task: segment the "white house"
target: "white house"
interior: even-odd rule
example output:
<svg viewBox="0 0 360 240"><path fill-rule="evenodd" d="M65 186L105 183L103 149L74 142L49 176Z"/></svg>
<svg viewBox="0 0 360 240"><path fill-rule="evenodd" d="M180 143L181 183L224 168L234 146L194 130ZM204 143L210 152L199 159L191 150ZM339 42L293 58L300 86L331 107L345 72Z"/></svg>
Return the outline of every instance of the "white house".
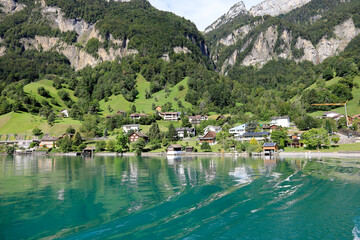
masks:
<svg viewBox="0 0 360 240"><path fill-rule="evenodd" d="M132 124L128 125L123 125L122 127L124 132L127 133L131 131L131 130L135 132L141 131L140 130L140 125L138 124Z"/></svg>
<svg viewBox="0 0 360 240"><path fill-rule="evenodd" d="M334 111L329 111L331 112L327 111L329 112L324 112L323 117L324 118L333 118L339 115L340 114Z"/></svg>
<svg viewBox="0 0 360 240"><path fill-rule="evenodd" d="M223 129L219 126L214 126L210 125L208 126L205 128L204 128L203 132L204 130L204 135L205 135L209 132L211 131L217 133L221 131Z"/></svg>
<svg viewBox="0 0 360 240"><path fill-rule="evenodd" d="M198 115L194 116L189 116L189 122L192 124L200 124L202 120L203 121L208 120L208 117L205 115Z"/></svg>
<svg viewBox="0 0 360 240"><path fill-rule="evenodd" d="M70 117L69 116L69 112L68 109L63 109L61 112L62 116L66 118Z"/></svg>
<svg viewBox="0 0 360 240"><path fill-rule="evenodd" d="M182 127L178 128L175 129L177 133L177 136L181 138L184 138L185 129L187 132L187 136L192 137L190 136L195 136L195 128L191 128Z"/></svg>
<svg viewBox="0 0 360 240"><path fill-rule="evenodd" d="M162 112L164 113L159 113L159 115L164 119L162 120L169 121L178 121L179 117L180 117L181 113L177 112Z"/></svg>
<svg viewBox="0 0 360 240"><path fill-rule="evenodd" d="M289 116L282 116L280 117L273 117L271 123L271 125L273 125L289 128L290 126L290 120Z"/></svg>
<svg viewBox="0 0 360 240"><path fill-rule="evenodd" d="M236 127L230 129L229 132L230 134L241 135L242 135L248 131L248 126L247 124L243 124L241 125L240 125Z"/></svg>

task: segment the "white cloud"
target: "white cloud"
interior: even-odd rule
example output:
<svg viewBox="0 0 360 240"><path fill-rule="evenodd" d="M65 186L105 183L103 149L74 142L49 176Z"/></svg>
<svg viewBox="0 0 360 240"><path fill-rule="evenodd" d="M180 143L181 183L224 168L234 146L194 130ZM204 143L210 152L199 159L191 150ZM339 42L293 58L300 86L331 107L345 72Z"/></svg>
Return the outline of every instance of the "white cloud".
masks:
<svg viewBox="0 0 360 240"><path fill-rule="evenodd" d="M211 24L221 16L227 12L235 3L239 2L239 0L180 0L149 0L152 5L158 9L172 12L178 15L190 20L196 24L199 30L203 31L205 28ZM247 8L249 9L253 6L263 1L264 0L245 0L244 2Z"/></svg>

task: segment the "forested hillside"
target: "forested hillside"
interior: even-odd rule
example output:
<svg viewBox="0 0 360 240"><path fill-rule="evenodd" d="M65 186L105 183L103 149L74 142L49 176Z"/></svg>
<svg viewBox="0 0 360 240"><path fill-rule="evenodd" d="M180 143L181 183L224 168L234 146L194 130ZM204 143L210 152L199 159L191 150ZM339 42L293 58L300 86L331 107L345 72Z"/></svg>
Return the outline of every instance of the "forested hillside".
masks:
<svg viewBox="0 0 360 240"><path fill-rule="evenodd" d="M180 111L192 114L206 114L213 112L220 114L252 115L254 120L267 120L276 115L290 115L292 120L301 119L311 112L330 108L312 108L311 103L324 102L338 102L352 99L354 90L357 86L353 79L359 75L360 57L358 28L360 29L359 0L340 3L332 0L314 0L300 8L278 17L264 16L257 17L241 14L219 28L203 36L191 22L168 12L159 11L144 0L133 0L129 2L119 2L100 0L67 1L63 0L34 1L28 0L19 0L15 11L0 12L0 115L12 112L26 112L48 118L64 108L70 109L70 118L81 120L90 116L104 116L120 110L130 110L134 107L143 112L153 111L154 106L159 105L170 111ZM332 52L321 55L321 61L308 61L310 45L313 52L320 52L314 46L321 44L332 47ZM335 77L339 80L332 86L323 83ZM307 89L315 83L320 87L315 90ZM346 29L354 29L354 34L346 35ZM267 50L262 52L253 51L265 46ZM39 81L52 85L35 85ZM342 33L347 36L345 40L338 37ZM309 56L316 59L320 56Z"/></svg>

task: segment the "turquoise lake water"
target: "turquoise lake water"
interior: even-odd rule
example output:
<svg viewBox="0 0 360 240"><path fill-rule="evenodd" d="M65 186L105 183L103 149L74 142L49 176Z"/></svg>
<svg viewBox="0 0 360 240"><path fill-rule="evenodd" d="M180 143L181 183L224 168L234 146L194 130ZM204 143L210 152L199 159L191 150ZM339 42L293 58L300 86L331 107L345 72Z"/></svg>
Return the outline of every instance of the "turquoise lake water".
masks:
<svg viewBox="0 0 360 240"><path fill-rule="evenodd" d="M350 160L322 159L303 160L297 159L273 160L234 158L199 157L178 159L127 157L97 157L90 159L63 157L0 157L0 239L249 239L360 239L360 164Z"/></svg>

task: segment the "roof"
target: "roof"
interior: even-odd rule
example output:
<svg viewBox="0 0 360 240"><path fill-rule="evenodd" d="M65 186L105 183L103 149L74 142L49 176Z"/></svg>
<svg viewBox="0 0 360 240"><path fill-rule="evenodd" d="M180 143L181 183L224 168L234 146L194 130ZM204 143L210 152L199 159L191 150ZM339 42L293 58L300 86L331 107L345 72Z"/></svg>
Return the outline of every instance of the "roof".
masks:
<svg viewBox="0 0 360 240"><path fill-rule="evenodd" d="M277 146L277 143L264 143L263 147L273 147Z"/></svg>
<svg viewBox="0 0 360 240"><path fill-rule="evenodd" d="M230 129L231 130L243 130L249 125L245 124L241 124L243 125L240 125Z"/></svg>
<svg viewBox="0 0 360 240"><path fill-rule="evenodd" d="M270 135L270 133L268 132L255 132L253 133L245 133L241 136L248 137L259 137L265 135Z"/></svg>
<svg viewBox="0 0 360 240"><path fill-rule="evenodd" d="M186 131L184 130L189 131L193 131L194 129L194 128L180 127L179 128L175 128L176 131Z"/></svg>
<svg viewBox="0 0 360 240"><path fill-rule="evenodd" d="M221 130L221 127L219 126L215 126L209 125L204 129L207 129L212 128L217 130Z"/></svg>
<svg viewBox="0 0 360 240"><path fill-rule="evenodd" d="M40 140L43 141L56 141L60 138L59 137L55 137L45 136Z"/></svg>
<svg viewBox="0 0 360 240"><path fill-rule="evenodd" d="M164 113L160 113L163 115L179 115L178 112L162 112Z"/></svg>
<svg viewBox="0 0 360 240"><path fill-rule="evenodd" d="M278 117L272 117L272 120L285 119L290 119L289 116L282 116Z"/></svg>
<svg viewBox="0 0 360 240"><path fill-rule="evenodd" d="M145 134L141 132L135 132L131 134L131 135L135 134L139 136L140 137L148 138L149 137Z"/></svg>
<svg viewBox="0 0 360 240"><path fill-rule="evenodd" d="M330 113L339 114L337 112L333 111L328 111L323 113L325 114L323 115L328 114L332 114Z"/></svg>
<svg viewBox="0 0 360 240"><path fill-rule="evenodd" d="M134 117L139 116L141 117L142 116L146 117L148 115L141 113L133 113L135 114L131 114L130 117Z"/></svg>
<svg viewBox="0 0 360 240"><path fill-rule="evenodd" d="M182 148L182 146L178 144L172 144L168 146L168 148L172 147L173 148Z"/></svg>
<svg viewBox="0 0 360 240"><path fill-rule="evenodd" d="M122 127L138 127L141 125L137 124L131 124L127 125L123 125Z"/></svg>
<svg viewBox="0 0 360 240"><path fill-rule="evenodd" d="M205 139L203 140L210 139L215 139L216 137L216 133L213 131L209 131L208 133L201 137L198 138L201 139Z"/></svg>

